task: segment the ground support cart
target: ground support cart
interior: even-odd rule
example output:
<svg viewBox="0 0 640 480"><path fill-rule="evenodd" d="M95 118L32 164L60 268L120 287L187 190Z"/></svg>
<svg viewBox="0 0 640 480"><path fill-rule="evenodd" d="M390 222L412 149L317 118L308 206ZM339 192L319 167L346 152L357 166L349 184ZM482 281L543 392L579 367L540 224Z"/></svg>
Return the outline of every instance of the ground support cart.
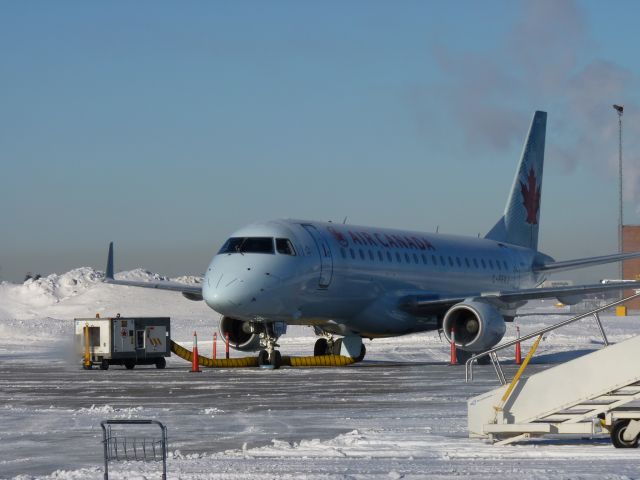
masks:
<svg viewBox="0 0 640 480"><path fill-rule="evenodd" d="M170 317L123 317L117 316L113 318L81 318L75 319L76 350L82 356L82 364L85 369L91 369L95 364L105 371L111 365L123 365L128 369L132 369L137 365L154 365L158 368L164 368L166 364L165 357L171 356Z"/></svg>

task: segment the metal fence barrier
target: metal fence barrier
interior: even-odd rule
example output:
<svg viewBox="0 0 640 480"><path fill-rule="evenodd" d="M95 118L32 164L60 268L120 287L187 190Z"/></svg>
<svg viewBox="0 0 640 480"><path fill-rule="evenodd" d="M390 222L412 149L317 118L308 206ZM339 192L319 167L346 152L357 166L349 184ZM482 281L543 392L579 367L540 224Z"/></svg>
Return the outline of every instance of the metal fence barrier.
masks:
<svg viewBox="0 0 640 480"><path fill-rule="evenodd" d="M167 429L161 422L154 420L105 420L100 423L103 433L104 461L104 480L108 480L108 468L109 462L133 461L156 462L162 462L163 468L162 480L166 480L167 469L166 465L167 453ZM124 435L124 429L112 429L112 425L157 425L160 429L160 437L146 436L130 436Z"/></svg>

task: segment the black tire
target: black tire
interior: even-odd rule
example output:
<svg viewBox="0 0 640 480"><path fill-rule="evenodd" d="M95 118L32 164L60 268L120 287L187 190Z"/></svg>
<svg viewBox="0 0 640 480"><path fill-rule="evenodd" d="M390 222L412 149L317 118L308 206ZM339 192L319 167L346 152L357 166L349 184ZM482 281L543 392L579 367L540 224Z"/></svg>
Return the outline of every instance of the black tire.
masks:
<svg viewBox="0 0 640 480"><path fill-rule="evenodd" d="M488 355L484 355L486 356L480 357L477 360L478 365L490 365L491 363L491 357Z"/></svg>
<svg viewBox="0 0 640 480"><path fill-rule="evenodd" d="M461 348L456 348L456 356L458 364L462 365L474 355L478 352L472 352L460 349ZM492 362L489 355L482 356L484 357L479 357L476 361L478 365L488 365Z"/></svg>
<svg viewBox="0 0 640 480"><path fill-rule="evenodd" d="M331 354L336 355L341 355L342 339L339 339L335 341L334 342Z"/></svg>
<svg viewBox="0 0 640 480"><path fill-rule="evenodd" d="M274 350L270 359L270 363L273 367L274 369L278 369L281 367L282 363L282 359L281 354L278 350Z"/></svg>
<svg viewBox="0 0 640 480"><path fill-rule="evenodd" d="M166 366L166 359L163 357L161 357L156 360L155 365L157 369L164 369Z"/></svg>
<svg viewBox="0 0 640 480"><path fill-rule="evenodd" d="M260 350L258 356L258 365L260 366L269 365L269 361L268 354L266 350Z"/></svg>
<svg viewBox="0 0 640 480"><path fill-rule="evenodd" d="M362 344L360 354L356 357L354 357L354 361L357 362L359 362L363 360L366 354L366 348L364 344Z"/></svg>
<svg viewBox="0 0 640 480"><path fill-rule="evenodd" d="M103 370L108 370L109 368L109 364L107 360L103 360L100 365L100 369Z"/></svg>
<svg viewBox="0 0 640 480"><path fill-rule="evenodd" d="M316 340L314 347L314 356L318 356L327 355L328 353L328 342L326 338L320 338Z"/></svg>
<svg viewBox="0 0 640 480"><path fill-rule="evenodd" d="M623 439L623 436L629 423L629 420L621 420L616 422L613 426L611 430L611 436L612 442L615 448L636 448L638 445L639 439L638 435L637 437L631 441L627 441Z"/></svg>
<svg viewBox="0 0 640 480"><path fill-rule="evenodd" d="M129 370L131 370L135 368L136 364L137 363L133 360L125 360L124 363L125 368Z"/></svg>
<svg viewBox="0 0 640 480"><path fill-rule="evenodd" d="M470 352L456 347L456 355L457 363L462 365L466 363L466 361L474 354Z"/></svg>

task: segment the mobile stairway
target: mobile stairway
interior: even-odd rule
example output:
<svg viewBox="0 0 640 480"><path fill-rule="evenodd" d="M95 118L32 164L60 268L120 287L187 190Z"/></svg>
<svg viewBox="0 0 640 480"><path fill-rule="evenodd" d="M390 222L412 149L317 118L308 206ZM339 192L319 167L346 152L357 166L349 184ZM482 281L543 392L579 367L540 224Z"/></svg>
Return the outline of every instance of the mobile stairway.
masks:
<svg viewBox="0 0 640 480"><path fill-rule="evenodd" d="M609 434L615 447L621 448L637 447L640 437L640 343L640 334L614 345L610 345L598 316L601 311L640 296L636 294L532 333L471 357L466 363L467 382L473 379L473 364L481 357L489 355L502 386L484 394L468 399L468 428L470 438L485 438L497 444L505 444L547 435L569 435L594 436L600 434ZM604 348L525 378L522 375L545 333L590 316L594 317L604 340ZM508 385L497 357L498 351L534 337L538 337L512 381Z"/></svg>

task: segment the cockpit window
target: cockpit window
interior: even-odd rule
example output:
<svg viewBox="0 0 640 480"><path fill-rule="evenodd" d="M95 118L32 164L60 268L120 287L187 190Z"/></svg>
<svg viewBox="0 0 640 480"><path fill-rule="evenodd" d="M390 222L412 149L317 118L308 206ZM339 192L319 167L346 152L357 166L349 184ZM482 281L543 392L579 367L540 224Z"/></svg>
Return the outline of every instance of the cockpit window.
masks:
<svg viewBox="0 0 640 480"><path fill-rule="evenodd" d="M281 238L276 238L276 249L278 253L283 254L294 256L296 255L295 251L292 244L289 239Z"/></svg>
<svg viewBox="0 0 640 480"><path fill-rule="evenodd" d="M273 238L269 237L232 237L226 241L218 253L220 254L227 253L255 253L274 254L274 245Z"/></svg>

